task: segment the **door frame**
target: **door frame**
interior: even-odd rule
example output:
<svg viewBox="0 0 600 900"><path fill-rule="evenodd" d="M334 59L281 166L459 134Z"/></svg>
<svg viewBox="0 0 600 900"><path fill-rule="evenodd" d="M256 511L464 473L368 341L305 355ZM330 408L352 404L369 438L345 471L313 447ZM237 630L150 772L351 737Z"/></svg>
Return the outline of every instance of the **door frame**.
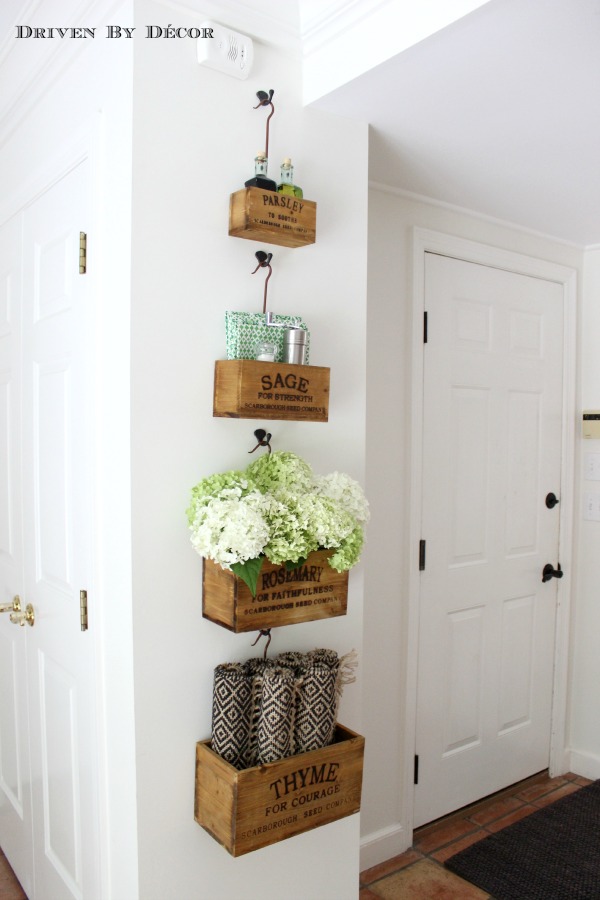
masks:
<svg viewBox="0 0 600 900"><path fill-rule="evenodd" d="M566 746L567 685L571 586L572 582L575 441L576 435L576 364L577 272L572 268L428 229L413 227L412 232L412 275L410 389L409 504L409 586L406 616L407 654L404 742L403 750L404 770L402 774L406 837L411 846L414 820L414 758L416 742L418 638L419 634L420 580L417 549L421 538L423 467L422 463L424 406L423 389L424 363L423 323L425 307L425 253L430 252L559 283L563 290L563 397L559 558L565 575L557 584L557 611L554 659L549 770L552 777L568 769Z"/></svg>

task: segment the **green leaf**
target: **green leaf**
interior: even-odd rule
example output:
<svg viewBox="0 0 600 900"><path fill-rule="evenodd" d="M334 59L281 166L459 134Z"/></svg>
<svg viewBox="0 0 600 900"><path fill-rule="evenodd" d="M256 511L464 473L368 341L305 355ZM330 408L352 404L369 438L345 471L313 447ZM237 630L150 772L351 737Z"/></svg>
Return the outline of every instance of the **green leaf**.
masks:
<svg viewBox="0 0 600 900"><path fill-rule="evenodd" d="M300 566L302 566L306 563L307 557L299 557L297 561L293 562L289 560L285 562L285 566L287 571L291 571L295 569Z"/></svg>
<svg viewBox="0 0 600 900"><path fill-rule="evenodd" d="M259 557L248 560L243 563L232 563L231 570L246 583L254 597L256 596L258 579L259 574L262 567L264 556Z"/></svg>

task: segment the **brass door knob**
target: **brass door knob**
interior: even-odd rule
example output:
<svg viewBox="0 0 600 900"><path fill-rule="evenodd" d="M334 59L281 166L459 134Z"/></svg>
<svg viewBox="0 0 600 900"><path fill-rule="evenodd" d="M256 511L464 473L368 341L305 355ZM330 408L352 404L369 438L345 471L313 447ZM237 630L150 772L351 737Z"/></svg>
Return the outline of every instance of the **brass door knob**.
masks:
<svg viewBox="0 0 600 900"><path fill-rule="evenodd" d="M21 626L28 624L32 628L35 622L35 614L33 606L31 604L27 604L25 611L15 611L10 614L10 620L13 624L17 624Z"/></svg>

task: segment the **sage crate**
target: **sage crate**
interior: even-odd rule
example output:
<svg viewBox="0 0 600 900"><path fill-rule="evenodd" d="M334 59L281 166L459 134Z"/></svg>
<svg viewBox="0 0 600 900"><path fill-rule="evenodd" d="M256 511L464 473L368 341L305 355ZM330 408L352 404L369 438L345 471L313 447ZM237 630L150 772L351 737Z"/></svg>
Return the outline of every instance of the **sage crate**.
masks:
<svg viewBox="0 0 600 900"><path fill-rule="evenodd" d="M249 187L233 193L230 198L229 235L293 248L313 244L316 238L316 203L310 200L300 199L273 191L266 191L256 187Z"/></svg>
<svg viewBox="0 0 600 900"><path fill-rule="evenodd" d="M347 610L349 572L338 573L327 562L333 551L324 550L311 553L304 564L289 570L283 565L276 565L265 559L259 574L256 597L253 597L246 583L232 572L208 559L203 559L203 616L211 621L237 633L295 624L345 615Z"/></svg>
<svg viewBox="0 0 600 900"><path fill-rule="evenodd" d="M328 422L330 368L322 367L240 359L215 361L213 412L214 417Z"/></svg>
<svg viewBox="0 0 600 900"><path fill-rule="evenodd" d="M332 744L322 749L311 751L263 765L239 771L212 751L210 741L198 742L196 748L195 820L232 855L236 857L360 811L364 749L364 737L337 723Z"/></svg>

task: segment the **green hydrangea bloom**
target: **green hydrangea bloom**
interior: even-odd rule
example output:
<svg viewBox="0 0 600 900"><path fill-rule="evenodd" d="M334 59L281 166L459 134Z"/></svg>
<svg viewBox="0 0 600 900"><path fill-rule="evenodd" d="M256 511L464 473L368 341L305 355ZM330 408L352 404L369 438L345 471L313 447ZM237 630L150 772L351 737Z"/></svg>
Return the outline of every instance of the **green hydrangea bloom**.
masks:
<svg viewBox="0 0 600 900"><path fill-rule="evenodd" d="M271 493L276 495L283 490L299 492L311 489L313 482L313 475L311 466L294 453L286 451L276 451L272 453L264 455L251 463L246 470L246 475L262 493Z"/></svg>

